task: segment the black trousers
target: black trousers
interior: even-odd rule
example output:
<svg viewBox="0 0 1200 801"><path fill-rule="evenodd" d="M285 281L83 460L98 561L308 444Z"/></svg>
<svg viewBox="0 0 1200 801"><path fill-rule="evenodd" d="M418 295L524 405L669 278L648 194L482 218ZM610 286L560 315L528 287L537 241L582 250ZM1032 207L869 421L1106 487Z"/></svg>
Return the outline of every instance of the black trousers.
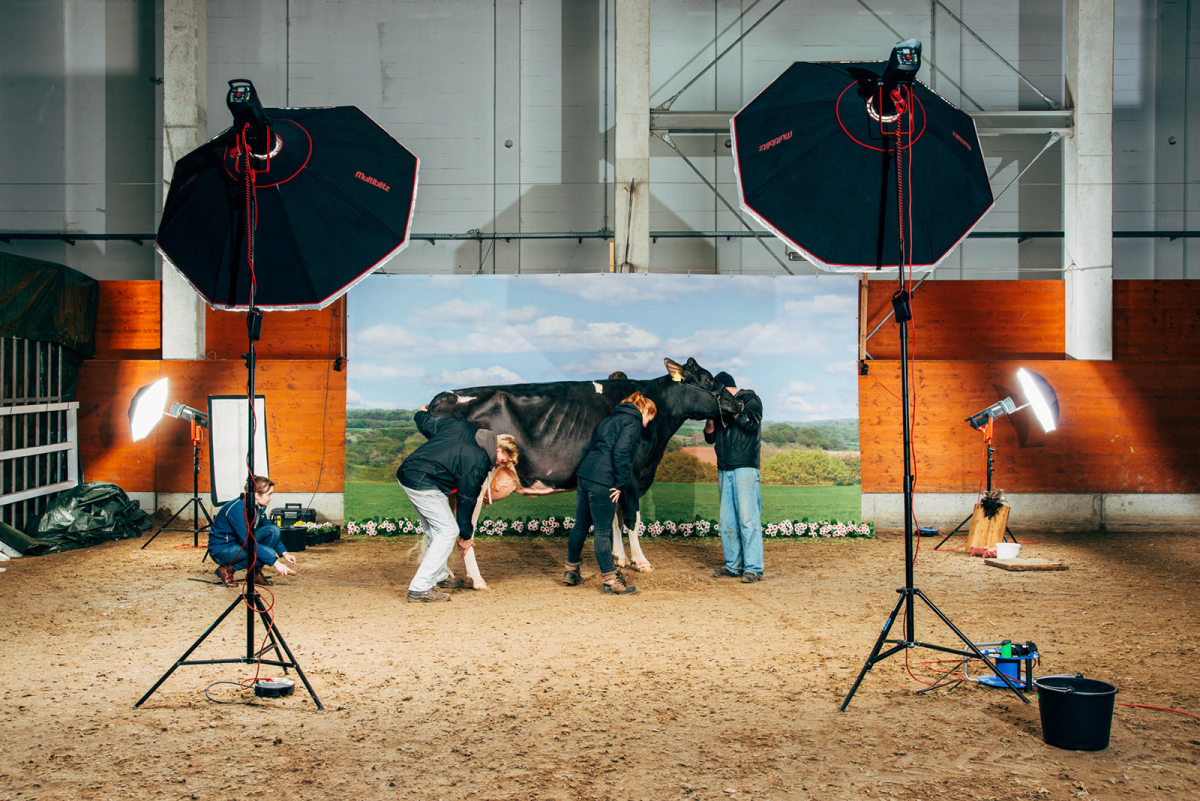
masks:
<svg viewBox="0 0 1200 801"><path fill-rule="evenodd" d="M577 493L576 520L568 539L567 561L572 564L579 564L582 559L582 552L589 528L594 525L594 548L597 564L601 573L613 573L616 569L612 556L613 546L613 522L615 511L615 505L610 497L611 489L586 481L580 481Z"/></svg>

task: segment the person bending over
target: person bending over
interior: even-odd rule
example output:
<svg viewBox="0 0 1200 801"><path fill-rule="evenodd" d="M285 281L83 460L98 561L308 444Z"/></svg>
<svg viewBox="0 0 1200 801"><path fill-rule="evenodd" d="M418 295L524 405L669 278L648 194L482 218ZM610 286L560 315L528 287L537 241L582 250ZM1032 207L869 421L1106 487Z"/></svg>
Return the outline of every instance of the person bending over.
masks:
<svg viewBox="0 0 1200 801"><path fill-rule="evenodd" d="M590 526L594 525L594 551L603 582L602 592L612 594L634 594L637 586L627 585L614 564L612 553L614 512L623 492L631 485L633 460L643 429L656 416L656 404L636 391L616 407L613 413L601 422L594 433L578 471L576 522L569 536L564 583L571 586L579 585L582 581L580 573L583 546Z"/></svg>
<svg viewBox="0 0 1200 801"><path fill-rule="evenodd" d="M295 564L295 557L286 550L282 543L280 528L267 520L266 509L272 497L274 482L264 476L257 476L253 478L254 492L254 506L252 517L255 545L252 559L246 543L247 526L243 496L224 504L214 518L209 535L209 553L218 565L216 573L226 587L238 586L233 576L236 570L248 569L252 560L255 566L255 582L270 586L273 582L262 572L265 565L273 566L281 575L295 574L284 562Z"/></svg>
<svg viewBox="0 0 1200 801"><path fill-rule="evenodd" d="M736 416L724 415L720 429L716 425L716 418L707 420L704 430L705 441L715 445L720 501L719 512L719 530L723 547L724 565L713 572L716 577L740 577L743 583L759 582L763 575L763 552L761 516L760 459L762 402L752 389L738 390L732 377L727 372L720 372L714 378L715 382L725 387L741 403L741 410Z"/></svg>
<svg viewBox="0 0 1200 801"><path fill-rule="evenodd" d="M397 472L397 479L417 511L429 547L408 588L407 600L416 602L449 601L450 595L438 589L463 587L462 579L453 578L446 565L456 540L464 555L473 547L473 518L478 499L493 468L516 466L520 452L513 436L478 428L468 421L431 415L424 406L414 415L414 422L428 440L402 462ZM456 498L456 511L451 510L450 497Z"/></svg>

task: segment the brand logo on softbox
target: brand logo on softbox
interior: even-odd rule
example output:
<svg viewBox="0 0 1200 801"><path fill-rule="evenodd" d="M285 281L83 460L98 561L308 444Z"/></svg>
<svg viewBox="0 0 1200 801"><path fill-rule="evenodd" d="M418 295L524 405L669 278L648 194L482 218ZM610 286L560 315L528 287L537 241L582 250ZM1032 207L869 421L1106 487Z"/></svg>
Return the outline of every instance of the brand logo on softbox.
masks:
<svg viewBox="0 0 1200 801"><path fill-rule="evenodd" d="M792 138L793 131L788 131L788 132L777 137L759 146L759 152L765 151L772 147Z"/></svg>
<svg viewBox="0 0 1200 801"><path fill-rule="evenodd" d="M385 183L373 177L366 175L360 171L356 171L355 177L365 182L373 185L385 191L390 191L390 187Z"/></svg>

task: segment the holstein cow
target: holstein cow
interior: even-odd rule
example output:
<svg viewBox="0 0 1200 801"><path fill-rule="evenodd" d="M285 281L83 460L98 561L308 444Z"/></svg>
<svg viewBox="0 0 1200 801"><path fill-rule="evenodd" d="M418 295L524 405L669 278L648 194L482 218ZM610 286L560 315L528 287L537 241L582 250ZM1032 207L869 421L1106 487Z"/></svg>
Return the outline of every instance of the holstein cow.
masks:
<svg viewBox="0 0 1200 801"><path fill-rule="evenodd" d="M624 399L637 390L657 404L657 415L644 430L632 466L640 497L649 489L669 440L686 419L705 419L718 416L718 412L736 414L740 403L713 381L711 374L690 357L684 365L664 358L668 374L652 380L613 379L600 381L552 382L469 388L440 393L428 405L431 414L465 419L482 428L515 436L521 451L515 477L508 468L490 477L491 503L514 492L534 497L576 489L576 473L597 426ZM631 528L630 554L638 571L652 570L639 547L636 521L626 521ZM619 527L614 529L614 554L620 567L627 565ZM477 587L481 580L474 571L468 570Z"/></svg>

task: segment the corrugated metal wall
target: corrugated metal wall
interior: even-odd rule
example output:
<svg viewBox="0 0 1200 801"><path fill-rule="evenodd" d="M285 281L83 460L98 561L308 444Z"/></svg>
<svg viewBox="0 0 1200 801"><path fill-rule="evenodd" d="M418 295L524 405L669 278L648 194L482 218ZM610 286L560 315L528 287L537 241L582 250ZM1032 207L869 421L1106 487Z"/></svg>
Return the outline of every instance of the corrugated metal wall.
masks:
<svg viewBox="0 0 1200 801"><path fill-rule="evenodd" d="M208 0L209 133L226 127L223 92L228 78L251 77L268 105L357 104L420 155L423 167L414 230L430 233L588 231L614 226L611 158L613 14L612 0ZM158 138L161 4L150 0L41 0L5 3L0 28L0 74L8 113L0 124L0 230L118 233L153 230ZM913 35L926 41L924 80L964 109L1044 109L1044 103L935 2L929 0L831 1L789 0L677 100L673 109L737 109L794 60L883 59L897 39ZM1197 54L1189 44L1200 31L1200 20L1186 0L1117 0L1114 144L1116 229L1197 229L1197 150ZM764 0L653 0L650 74L653 104L669 98L774 3ZM1051 97L1062 100L1063 16L1061 4L1032 0L944 0L944 4ZM415 272L600 270L608 264L607 242L566 240L414 243L390 267ZM732 230L740 226L677 156L657 141L652 149L652 230ZM937 278L1058 278L1060 240L969 240ZM1061 160L1056 145L1000 201L982 230L1061 230ZM773 271L779 268L755 240L661 239L651 248L654 269L705 272ZM132 243L16 243L0 247L69 264L99 278L154 278L153 254ZM1120 239L1114 245L1114 278L1196 277L1200 272L1194 240ZM987 137L983 145L999 191L1042 149L1044 136ZM682 149L730 199L736 195L726 136L678 136Z"/></svg>

